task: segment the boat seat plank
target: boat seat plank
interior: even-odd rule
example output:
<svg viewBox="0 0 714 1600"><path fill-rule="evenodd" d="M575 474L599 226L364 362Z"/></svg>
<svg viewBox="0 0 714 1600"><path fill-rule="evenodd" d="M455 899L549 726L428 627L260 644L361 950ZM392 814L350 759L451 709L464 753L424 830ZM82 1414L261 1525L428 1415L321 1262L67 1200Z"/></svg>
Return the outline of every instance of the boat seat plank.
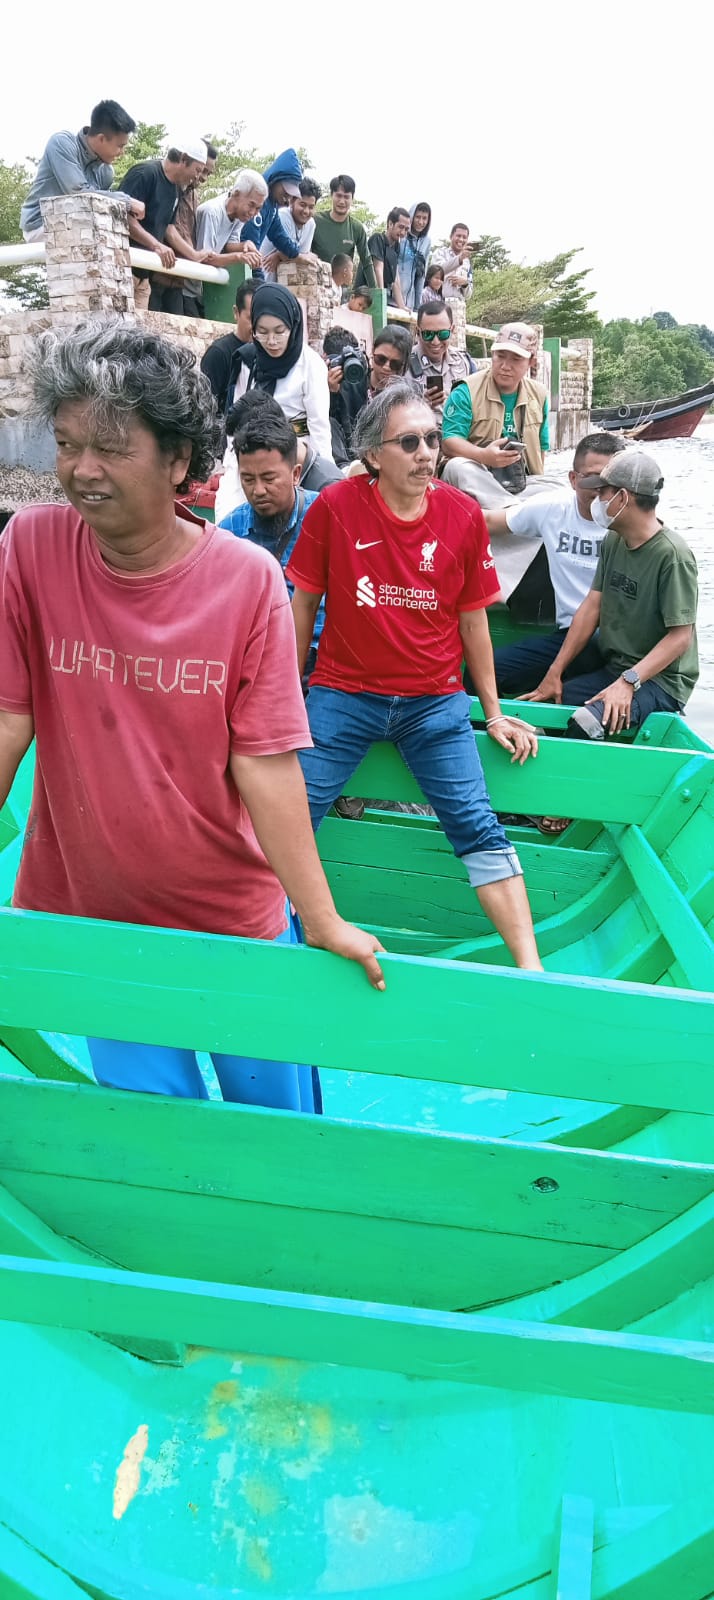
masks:
<svg viewBox="0 0 714 1600"><path fill-rule="evenodd" d="M66 920L29 912L0 910L0 1037L3 1025L175 1045L406 1077L664 1109L714 1112L714 1076L710 1070L714 998L673 989L644 990L632 984L430 962L427 983L423 960L385 955L386 993L371 991L361 969L321 951L73 918L69 940ZM568 1051L552 1050L553 1021L568 1042Z"/></svg>
<svg viewBox="0 0 714 1600"><path fill-rule="evenodd" d="M714 990L714 944L684 896L640 828L632 826L622 829L610 829L611 833L639 891L685 973L687 981L693 988L708 991Z"/></svg>
<svg viewBox="0 0 714 1600"><path fill-rule="evenodd" d="M556 1577L554 1600L592 1600L592 1579L594 1528L594 1506L592 1500L584 1496L564 1495L562 1500L559 1532Z"/></svg>
<svg viewBox="0 0 714 1600"><path fill-rule="evenodd" d="M613 1257L615 1248L472 1228L468 1230L338 1211L313 1211L301 1205L298 1192L293 1205L257 1203L73 1178L28 1174L4 1174L7 1189L31 1211L50 1222L56 1232L81 1241L91 1252L130 1269L294 1291L457 1311L543 1290L556 1282L588 1273Z"/></svg>
<svg viewBox="0 0 714 1600"><path fill-rule="evenodd" d="M553 1145L388 1128L280 1112L69 1085L13 1080L0 1082L0 1171L7 1182L12 1175L43 1176L167 1192L343 1213L447 1227L617 1249L628 1248L714 1194L714 1167Z"/></svg>
<svg viewBox="0 0 714 1600"><path fill-rule="evenodd" d="M579 745L577 762L573 760L572 749L563 739L542 739L537 757L522 767L511 765L508 755L484 733L475 734L492 805L503 812L542 813L620 823L644 823L656 801L676 778L684 765L694 759L704 764L707 773L714 773L714 756L692 757L690 752L639 747L636 753L625 745L594 745L584 742ZM426 798L391 744L375 744L350 781L344 787L345 793L387 800L422 801Z"/></svg>
<svg viewBox="0 0 714 1600"><path fill-rule="evenodd" d="M253 1289L207 1282L4 1257L0 1257L0 1318L35 1325L91 1331L96 1327L153 1338L180 1337L189 1345L333 1365L338 1352L341 1365L530 1393L541 1393L682 1412L714 1415L714 1387L711 1382L713 1344L522 1323L480 1315L471 1316Z"/></svg>

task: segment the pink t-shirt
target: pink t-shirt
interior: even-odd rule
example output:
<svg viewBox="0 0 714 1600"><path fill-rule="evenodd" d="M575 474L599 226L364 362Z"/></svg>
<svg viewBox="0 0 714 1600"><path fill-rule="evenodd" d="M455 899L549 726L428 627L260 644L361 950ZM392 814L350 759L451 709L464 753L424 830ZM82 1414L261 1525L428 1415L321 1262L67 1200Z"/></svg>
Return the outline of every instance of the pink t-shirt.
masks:
<svg viewBox="0 0 714 1600"><path fill-rule="evenodd" d="M33 506L14 515L0 540L0 583L3 619L0 629L0 708L34 717L37 751L34 795L14 905L48 912L272 939L285 928L285 895L263 855L228 767L230 753L267 756L311 745L298 674L293 624L283 574L274 558L248 541L207 525L190 553L169 569L146 576L127 576L106 566L88 524L69 506Z"/></svg>

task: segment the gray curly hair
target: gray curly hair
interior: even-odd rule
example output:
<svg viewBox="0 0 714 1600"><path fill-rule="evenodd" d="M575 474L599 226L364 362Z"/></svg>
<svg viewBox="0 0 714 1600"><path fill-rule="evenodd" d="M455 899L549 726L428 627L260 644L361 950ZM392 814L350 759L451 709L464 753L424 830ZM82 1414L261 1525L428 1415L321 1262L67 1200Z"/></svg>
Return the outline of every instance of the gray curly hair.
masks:
<svg viewBox="0 0 714 1600"><path fill-rule="evenodd" d="M390 416L395 409L416 403L422 403L436 425L433 412L427 401L408 381L400 380L391 383L371 400L357 416L351 439L351 447L372 473L376 470L372 462L366 459L369 452L379 449L383 442Z"/></svg>
<svg viewBox="0 0 714 1600"><path fill-rule="evenodd" d="M204 480L211 474L221 443L221 428L211 387L189 352L162 337L117 319L88 321L63 334L49 330L40 335L25 364L32 383L34 413L51 424L61 403L89 402L97 432L123 437L131 417L136 417L154 435L161 450L169 453L190 442L191 454L186 476L177 490L184 493L191 480Z"/></svg>

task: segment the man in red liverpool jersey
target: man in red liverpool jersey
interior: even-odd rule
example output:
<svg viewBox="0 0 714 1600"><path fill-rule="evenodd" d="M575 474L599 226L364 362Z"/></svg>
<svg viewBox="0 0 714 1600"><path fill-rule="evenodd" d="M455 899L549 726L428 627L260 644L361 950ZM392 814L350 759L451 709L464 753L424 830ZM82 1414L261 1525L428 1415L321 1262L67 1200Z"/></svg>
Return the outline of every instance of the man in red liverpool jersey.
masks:
<svg viewBox="0 0 714 1600"><path fill-rule="evenodd" d="M314 748L300 754L315 829L374 741L393 741L436 813L481 902L519 967L538 969L540 964L520 862L489 802L460 676L464 658L484 710L489 735L521 764L538 750L533 731L500 713L485 607L498 596L499 587L482 512L474 501L433 478L440 438L431 409L405 384L397 383L372 400L356 423L355 446L369 473L326 488L308 511L286 572L295 589L293 602L300 666L304 667L320 598L326 596L326 619L308 697L308 713Z"/></svg>

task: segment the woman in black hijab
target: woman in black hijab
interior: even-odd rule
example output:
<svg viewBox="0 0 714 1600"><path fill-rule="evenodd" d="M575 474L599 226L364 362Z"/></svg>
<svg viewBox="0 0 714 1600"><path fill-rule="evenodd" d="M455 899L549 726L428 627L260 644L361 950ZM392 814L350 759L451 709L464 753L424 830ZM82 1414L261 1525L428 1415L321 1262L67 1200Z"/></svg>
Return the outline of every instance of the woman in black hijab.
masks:
<svg viewBox="0 0 714 1600"><path fill-rule="evenodd" d="M254 387L274 396L299 436L308 435L319 455L332 455L329 415L329 392L325 362L306 344L302 308L297 298L284 286L267 283L257 288L251 304L252 343L240 347L241 361L246 374L244 382L239 378L234 398Z"/></svg>

